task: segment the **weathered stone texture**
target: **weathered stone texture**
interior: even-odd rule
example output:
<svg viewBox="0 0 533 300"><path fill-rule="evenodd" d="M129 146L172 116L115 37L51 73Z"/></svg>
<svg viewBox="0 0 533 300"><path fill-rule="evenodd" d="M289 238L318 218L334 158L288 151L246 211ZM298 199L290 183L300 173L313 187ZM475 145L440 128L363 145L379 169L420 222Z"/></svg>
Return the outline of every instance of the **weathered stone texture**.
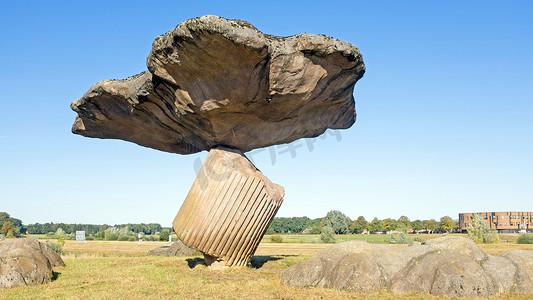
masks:
<svg viewBox="0 0 533 300"><path fill-rule="evenodd" d="M45 245L34 239L25 238L23 239L10 239L0 242L0 288L9 288L22 285L34 285L47 283L51 281L53 276L52 267L65 266L61 257Z"/></svg>
<svg viewBox="0 0 533 300"><path fill-rule="evenodd" d="M424 244L414 244L409 247L399 247L383 245L373 245L358 241L346 242L329 247L311 258L286 270L280 283L297 287L323 287L363 293L386 289L394 293L406 293L410 291L460 297L485 297L511 291L533 293L533 251L508 251L499 256L487 255L470 240L460 237L445 237L429 240Z"/></svg>
<svg viewBox="0 0 533 300"><path fill-rule="evenodd" d="M194 249L188 247L182 242L178 240L178 241L174 242L169 246L164 246L151 250L147 253L148 255L167 256L187 257L195 255L198 251Z"/></svg>
<svg viewBox="0 0 533 300"><path fill-rule="evenodd" d="M205 256L208 264L218 260L222 261L225 266L239 266L246 265L251 259L261 239L283 200L284 192L282 187L272 183L240 152L227 149L211 149L190 191L178 213L173 223L174 230L182 242L189 247L201 251Z"/></svg>
<svg viewBox="0 0 533 300"><path fill-rule="evenodd" d="M156 38L147 60L148 71L123 80L106 80L96 84L81 98L72 103L71 108L79 114L71 131L89 137L123 139L144 146L175 153L185 154L208 150L216 146L226 146L244 151L282 143L288 143L300 138L321 135L327 128L341 129L350 127L356 119L353 92L355 82L363 76L365 67L358 49L349 43L322 35L300 34L288 37L277 37L264 34L248 23L240 20L230 20L214 16L206 16L184 22L169 32Z"/></svg>

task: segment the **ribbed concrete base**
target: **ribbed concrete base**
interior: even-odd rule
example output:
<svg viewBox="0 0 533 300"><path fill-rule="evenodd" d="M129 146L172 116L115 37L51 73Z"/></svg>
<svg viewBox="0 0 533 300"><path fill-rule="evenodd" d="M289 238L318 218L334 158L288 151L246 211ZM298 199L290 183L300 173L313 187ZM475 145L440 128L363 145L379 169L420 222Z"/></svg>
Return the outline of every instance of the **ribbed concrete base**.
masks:
<svg viewBox="0 0 533 300"><path fill-rule="evenodd" d="M284 191L282 187L272 183L240 152L228 149L211 149L203 165L173 223L173 228L177 235L184 244L201 252L209 258L206 262L222 261L226 266L245 266L251 259L269 225L283 201Z"/></svg>

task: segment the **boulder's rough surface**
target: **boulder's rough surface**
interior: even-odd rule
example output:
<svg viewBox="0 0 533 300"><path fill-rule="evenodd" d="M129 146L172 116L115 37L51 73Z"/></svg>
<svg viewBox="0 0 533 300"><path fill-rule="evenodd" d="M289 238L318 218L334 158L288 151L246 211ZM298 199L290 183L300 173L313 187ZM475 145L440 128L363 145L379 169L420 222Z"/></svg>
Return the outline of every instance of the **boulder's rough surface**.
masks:
<svg viewBox="0 0 533 300"><path fill-rule="evenodd" d="M322 35L300 34L288 37L279 37L263 34L250 24L239 20L230 20L214 16L205 16L186 21L167 33L156 38L147 60L148 71L123 80L108 80L97 83L81 98L72 103L71 108L79 114L71 131L88 137L121 139L164 151L183 154L193 153L219 146L225 146L245 151L276 144L288 143L300 138L318 136L327 129L342 129L350 127L355 121L353 91L356 81L363 76L365 69L362 58L357 48L346 42Z"/></svg>
<svg viewBox="0 0 533 300"><path fill-rule="evenodd" d="M501 254L500 256L509 260L513 263L517 270L514 277L514 283L511 289L516 292L533 293L533 251L529 250L512 250Z"/></svg>
<svg viewBox="0 0 533 300"><path fill-rule="evenodd" d="M194 249L188 247L180 241L179 240L177 241L172 243L171 246L165 246L154 249L149 251L148 254L149 255L168 256L187 257L195 255L198 251Z"/></svg>
<svg viewBox="0 0 533 300"><path fill-rule="evenodd" d="M460 237L444 237L430 240L423 244L414 244L408 247L373 245L358 241L352 241L331 246L309 259L286 270L282 277L282 284L298 287L315 287L332 288L363 293L386 289L394 293L405 293L411 291L417 291L440 295L463 297L484 297L510 291L533 293L533 251L515 250L506 252L499 256L487 255L470 240Z"/></svg>
<svg viewBox="0 0 533 300"><path fill-rule="evenodd" d="M282 187L271 182L239 151L226 149L211 149L173 223L173 228L180 240L186 245L203 253L207 265L244 266L250 261L262 238L283 200L284 191Z"/></svg>
<svg viewBox="0 0 533 300"><path fill-rule="evenodd" d="M10 239L0 242L0 288L9 288L22 285L34 285L47 283L51 281L53 276L52 267L66 266L61 257L48 247L34 239L24 238L26 239Z"/></svg>

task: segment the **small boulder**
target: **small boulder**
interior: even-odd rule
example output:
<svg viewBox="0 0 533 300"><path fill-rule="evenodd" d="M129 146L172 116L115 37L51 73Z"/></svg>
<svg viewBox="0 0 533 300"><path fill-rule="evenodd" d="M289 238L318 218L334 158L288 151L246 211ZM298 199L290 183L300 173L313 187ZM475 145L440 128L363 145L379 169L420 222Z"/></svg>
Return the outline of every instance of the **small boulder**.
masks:
<svg viewBox="0 0 533 300"><path fill-rule="evenodd" d="M65 266L61 257L48 247L34 239L27 238L23 239L10 239L0 242L0 288L9 288L24 285L34 285L47 283L51 281L53 277L53 272L52 267Z"/></svg>
<svg viewBox="0 0 533 300"><path fill-rule="evenodd" d="M148 255L166 256L170 256L185 257L192 256L198 253L199 252L194 249L190 248L185 245L180 241L177 241L173 243L172 242L171 246L165 246L154 249L149 251Z"/></svg>

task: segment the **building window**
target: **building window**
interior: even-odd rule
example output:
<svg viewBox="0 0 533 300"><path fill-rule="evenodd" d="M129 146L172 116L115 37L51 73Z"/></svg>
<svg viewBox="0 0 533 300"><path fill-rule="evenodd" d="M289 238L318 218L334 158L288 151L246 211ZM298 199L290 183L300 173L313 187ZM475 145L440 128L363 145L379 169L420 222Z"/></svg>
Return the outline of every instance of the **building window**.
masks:
<svg viewBox="0 0 533 300"><path fill-rule="evenodd" d="M500 221L499 226L502 226L502 223Z"/></svg>
<svg viewBox="0 0 533 300"><path fill-rule="evenodd" d="M485 221L487 218L486 214L484 217Z"/></svg>

